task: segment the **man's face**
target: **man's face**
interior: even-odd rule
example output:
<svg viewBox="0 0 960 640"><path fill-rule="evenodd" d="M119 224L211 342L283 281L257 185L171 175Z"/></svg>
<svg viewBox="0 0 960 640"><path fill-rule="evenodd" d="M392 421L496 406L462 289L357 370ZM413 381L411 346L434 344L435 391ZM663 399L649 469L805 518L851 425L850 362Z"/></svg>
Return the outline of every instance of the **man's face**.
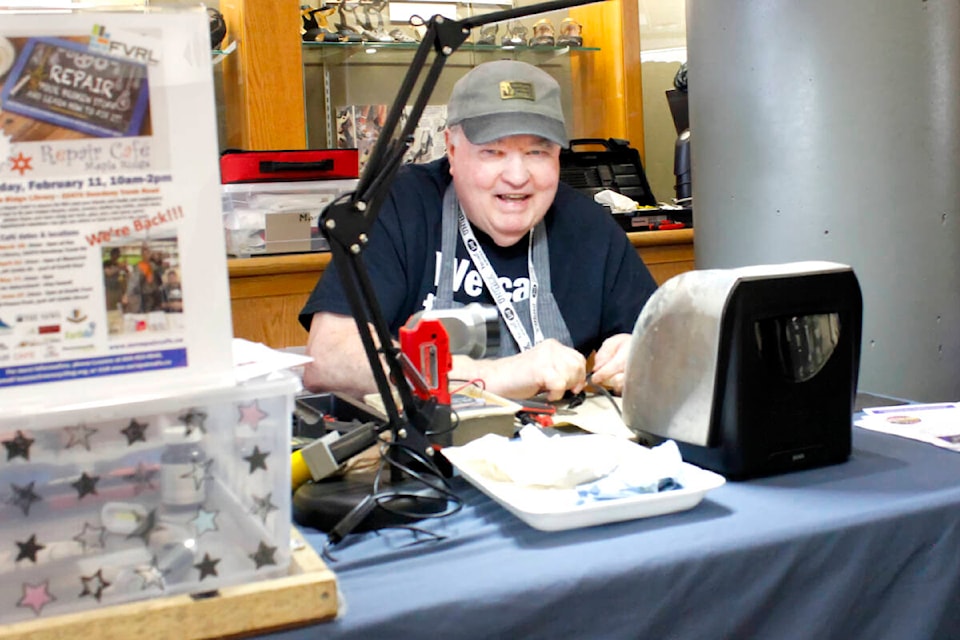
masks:
<svg viewBox="0 0 960 640"><path fill-rule="evenodd" d="M559 180L559 145L536 136L526 135L509 136L486 144L473 145L458 128L446 131L447 152L456 193L466 216L471 223L489 235L498 246L510 246L522 239L545 215L554 200Z"/></svg>

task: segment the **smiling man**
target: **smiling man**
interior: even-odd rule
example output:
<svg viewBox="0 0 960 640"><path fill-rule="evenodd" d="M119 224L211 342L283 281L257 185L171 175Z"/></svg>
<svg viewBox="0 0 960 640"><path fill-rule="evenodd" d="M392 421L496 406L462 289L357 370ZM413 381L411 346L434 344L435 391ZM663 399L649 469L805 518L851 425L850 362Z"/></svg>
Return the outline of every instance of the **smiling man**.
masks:
<svg viewBox="0 0 960 640"><path fill-rule="evenodd" d="M476 360L457 354L450 379L483 380L487 389L506 397L525 398L542 391L555 400L567 390L579 392L586 382L586 357L596 350L591 380L621 390L628 338L640 310L657 286L624 234L605 209L560 181L559 150L568 144L558 83L542 70L518 61L494 61L476 66L455 84L448 104L447 157L428 164L403 166L382 206L363 256L382 310L394 336L411 315L424 309L454 308L475 302L499 307L502 341L498 357ZM307 351L315 360L305 369L304 384L314 391L340 391L360 395L376 388L336 270L329 267L299 316L309 335Z"/></svg>

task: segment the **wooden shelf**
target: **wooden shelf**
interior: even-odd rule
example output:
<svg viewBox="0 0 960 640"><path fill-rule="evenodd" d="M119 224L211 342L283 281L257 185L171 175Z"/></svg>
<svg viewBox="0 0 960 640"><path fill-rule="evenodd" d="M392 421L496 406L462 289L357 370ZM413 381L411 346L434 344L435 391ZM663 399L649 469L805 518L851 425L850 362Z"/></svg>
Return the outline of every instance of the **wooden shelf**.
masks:
<svg viewBox="0 0 960 640"><path fill-rule="evenodd" d="M280 348L304 345L308 335L297 320L299 312L331 258L329 252L232 259L228 261L234 336ZM659 284L676 275L694 268L694 229L634 232L626 234Z"/></svg>
<svg viewBox="0 0 960 640"><path fill-rule="evenodd" d="M355 55L362 62L366 56L371 64L383 64L385 58L391 62L399 62L408 65L420 43L340 42L305 42L302 46L302 56L304 64L328 61L340 62ZM597 52L601 49L597 47L516 46L482 45L466 43L457 50L457 54L481 54L480 60L485 54L489 60L501 59L505 55L536 64L542 60L577 52Z"/></svg>

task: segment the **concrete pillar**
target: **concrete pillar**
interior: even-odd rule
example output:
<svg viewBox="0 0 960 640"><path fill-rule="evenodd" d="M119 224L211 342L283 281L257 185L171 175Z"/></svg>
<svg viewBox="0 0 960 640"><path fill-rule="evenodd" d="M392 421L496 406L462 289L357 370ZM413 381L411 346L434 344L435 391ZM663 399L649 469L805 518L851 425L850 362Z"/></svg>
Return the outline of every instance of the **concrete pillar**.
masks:
<svg viewBox="0 0 960 640"><path fill-rule="evenodd" d="M960 401L960 0L687 0L689 85L697 268L711 268L810 259L833 260L853 265L863 290L864 314L860 390L925 401Z"/></svg>

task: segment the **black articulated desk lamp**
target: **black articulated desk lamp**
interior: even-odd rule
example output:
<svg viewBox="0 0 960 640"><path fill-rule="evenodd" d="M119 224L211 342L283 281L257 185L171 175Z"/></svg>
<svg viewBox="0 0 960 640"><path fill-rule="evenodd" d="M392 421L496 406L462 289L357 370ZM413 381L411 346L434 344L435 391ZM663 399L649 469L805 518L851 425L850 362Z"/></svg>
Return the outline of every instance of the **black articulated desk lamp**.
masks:
<svg viewBox="0 0 960 640"><path fill-rule="evenodd" d="M417 396L406 382L410 367L405 365L400 349L395 346L361 256L381 205L412 141L415 129L447 60L465 41L474 27L593 3L599 0L555 0L523 7L495 12L462 20L450 20L436 14L426 23L426 30L387 116L379 137L361 175L356 190L328 206L321 215L320 227L329 242L333 262L337 269L364 347L386 415L386 422L371 429L367 435L366 447L374 443L368 439L388 430L399 456L434 458L435 444L431 437L450 433L451 425L450 407L437 402L435 398L425 399ZM412 102L412 109L402 130L396 134L402 113L419 83L418 92ZM366 516L374 506L359 506L349 517L358 520ZM357 447L364 447L364 438L358 437ZM394 468L393 479L399 479L400 473ZM399 399L399 407L394 396L394 388Z"/></svg>

